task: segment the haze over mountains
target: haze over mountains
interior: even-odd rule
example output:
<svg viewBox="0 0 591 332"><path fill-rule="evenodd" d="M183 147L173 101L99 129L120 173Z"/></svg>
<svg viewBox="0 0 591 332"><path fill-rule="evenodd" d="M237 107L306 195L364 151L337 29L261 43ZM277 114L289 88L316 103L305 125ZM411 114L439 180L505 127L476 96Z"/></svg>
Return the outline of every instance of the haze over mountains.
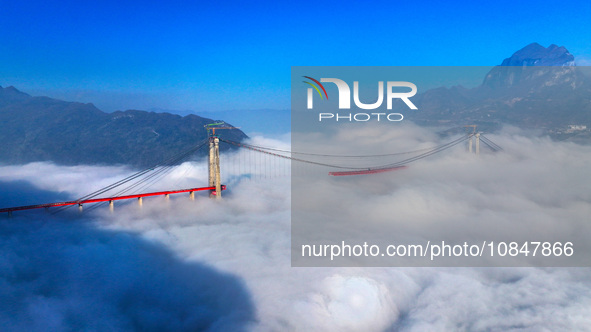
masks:
<svg viewBox="0 0 591 332"><path fill-rule="evenodd" d="M33 97L12 87L0 88L0 142L0 163L23 163L35 161L51 161L64 165L81 164L127 164L143 167L152 165L191 148L207 137L204 125L214 122L214 120L193 115L183 116L166 113L158 113L132 110L109 113L102 112L93 105L74 102L68 102L45 97ZM247 137L242 131L235 129L222 131L221 135L229 139L240 141ZM222 144L221 149L229 148Z"/></svg>
<svg viewBox="0 0 591 332"><path fill-rule="evenodd" d="M37 161L51 161L61 164L128 164L136 166L150 166L187 149L207 137L203 126L216 120L193 115L184 116L162 113L133 110L104 113L91 104L63 101L46 97L33 97L11 86L4 88L0 87L0 163L16 164ZM591 135L591 87L589 67L578 67L574 65L574 58L566 48L553 45L546 47L533 43L516 52L488 73L480 86L470 89L459 86L432 89L412 97L419 110L404 117L421 125L457 127L469 124L477 124L480 130L492 131L505 124L528 128L536 128L561 139L576 135L578 139L588 140ZM266 110L265 120L258 118L258 112L242 115L252 121L266 121L265 126L281 120L288 121L287 117L270 116ZM247 137L241 130L224 130L222 135L233 140L241 140ZM233 118L226 120L233 122L238 121Z"/></svg>

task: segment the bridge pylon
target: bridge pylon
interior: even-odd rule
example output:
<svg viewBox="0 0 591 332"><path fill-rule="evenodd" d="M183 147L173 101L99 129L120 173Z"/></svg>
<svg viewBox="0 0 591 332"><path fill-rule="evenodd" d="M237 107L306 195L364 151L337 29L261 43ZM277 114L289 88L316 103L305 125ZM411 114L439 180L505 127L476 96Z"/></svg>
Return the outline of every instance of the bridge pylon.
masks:
<svg viewBox="0 0 591 332"><path fill-rule="evenodd" d="M221 199L222 188L221 181L220 163L219 144L219 137L213 135L209 137L209 187L215 187L215 190L210 190L210 197L212 198Z"/></svg>
<svg viewBox="0 0 591 332"><path fill-rule="evenodd" d="M480 138L481 132L476 132L477 125L467 125L463 127L470 128L472 128L472 132L468 141L468 151L469 153L473 153L473 142L474 140L475 148L475 154L478 155L480 154Z"/></svg>

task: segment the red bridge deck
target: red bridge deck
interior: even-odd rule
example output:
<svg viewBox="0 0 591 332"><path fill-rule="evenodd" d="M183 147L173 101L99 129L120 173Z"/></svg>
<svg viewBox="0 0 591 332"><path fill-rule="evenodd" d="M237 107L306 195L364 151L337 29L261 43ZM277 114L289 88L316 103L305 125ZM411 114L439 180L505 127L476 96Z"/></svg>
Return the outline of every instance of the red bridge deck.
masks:
<svg viewBox="0 0 591 332"><path fill-rule="evenodd" d="M345 176L358 175L373 174L387 172L403 169L407 168L407 166L396 166L398 167L385 168L369 169L365 170L345 171L339 171L329 172L329 175L334 176Z"/></svg>
<svg viewBox="0 0 591 332"><path fill-rule="evenodd" d="M9 212L42 208L57 207L61 206L74 205L103 202L110 201L121 200L144 197L182 193L200 191L211 190L215 190L215 187L204 187L187 189L168 191L156 192L139 194L122 196L89 199L83 200L62 202L50 203L17 207L1 208L0 213L5 212ZM222 190L226 190L226 186L222 185Z"/></svg>

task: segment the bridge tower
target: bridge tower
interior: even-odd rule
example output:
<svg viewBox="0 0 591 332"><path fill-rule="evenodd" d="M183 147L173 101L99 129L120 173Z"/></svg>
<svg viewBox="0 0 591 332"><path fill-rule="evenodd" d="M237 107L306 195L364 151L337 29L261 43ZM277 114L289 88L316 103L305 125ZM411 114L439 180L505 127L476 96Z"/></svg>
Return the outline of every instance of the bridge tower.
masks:
<svg viewBox="0 0 591 332"><path fill-rule="evenodd" d="M475 154L479 156L480 150L480 136L481 132L477 132L476 129L477 125L467 125L463 127L469 128L472 127L472 132L468 142L468 152L471 153L473 152L473 140L475 144Z"/></svg>
<svg viewBox="0 0 591 332"><path fill-rule="evenodd" d="M221 192L222 194L221 185L220 158L219 151L219 137L215 136L215 130L214 134L209 137L209 187L215 187L215 190L210 191L210 197L214 197L217 199L221 199Z"/></svg>
<svg viewBox="0 0 591 332"><path fill-rule="evenodd" d="M232 127L223 122L209 124L204 126L208 134L209 140L209 187L215 187L215 190L210 191L210 197L218 199L221 199L222 190L224 186L221 183L220 161L219 144L220 139L216 134L216 130L220 130L239 129L239 127Z"/></svg>

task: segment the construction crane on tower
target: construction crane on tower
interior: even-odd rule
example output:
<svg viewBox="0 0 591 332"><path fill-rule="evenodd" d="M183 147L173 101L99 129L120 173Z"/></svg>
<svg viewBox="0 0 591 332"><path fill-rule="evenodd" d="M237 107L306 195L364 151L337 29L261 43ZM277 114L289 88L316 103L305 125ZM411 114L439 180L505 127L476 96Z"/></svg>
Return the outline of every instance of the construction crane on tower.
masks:
<svg viewBox="0 0 591 332"><path fill-rule="evenodd" d="M240 129L240 127L227 126L225 122L216 122L218 123L213 123L205 125L204 127L206 130L209 138L210 137L215 136L215 131L217 130Z"/></svg>

